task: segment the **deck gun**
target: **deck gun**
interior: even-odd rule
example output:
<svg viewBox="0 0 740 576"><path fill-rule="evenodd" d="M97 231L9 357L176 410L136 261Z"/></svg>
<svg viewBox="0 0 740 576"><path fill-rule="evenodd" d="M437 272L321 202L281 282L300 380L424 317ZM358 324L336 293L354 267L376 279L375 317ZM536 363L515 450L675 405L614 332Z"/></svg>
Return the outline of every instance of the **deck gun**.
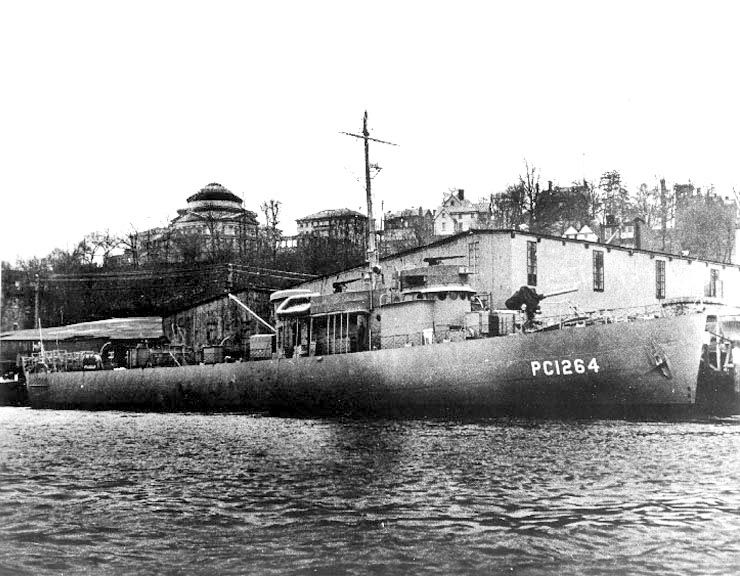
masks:
<svg viewBox="0 0 740 576"><path fill-rule="evenodd" d="M505 303L506 308L512 310L524 310L527 316L527 320L530 324L532 322L536 313L539 312L539 303L544 299L550 297L574 292L578 291L578 288L569 288L543 294L538 294L536 290L527 286L521 286Z"/></svg>
<svg viewBox="0 0 740 576"><path fill-rule="evenodd" d="M441 264L445 260L461 259L465 257L461 255L449 255L447 256L436 256L426 257L422 260L430 266L437 266Z"/></svg>

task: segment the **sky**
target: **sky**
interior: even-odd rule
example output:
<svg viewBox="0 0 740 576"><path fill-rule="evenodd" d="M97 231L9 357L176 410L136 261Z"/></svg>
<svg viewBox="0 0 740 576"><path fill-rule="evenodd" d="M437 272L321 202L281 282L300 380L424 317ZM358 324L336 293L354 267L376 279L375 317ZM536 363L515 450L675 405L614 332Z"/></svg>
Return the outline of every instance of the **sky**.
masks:
<svg viewBox="0 0 740 576"><path fill-rule="evenodd" d="M341 133L361 131L363 111L368 111L371 135L399 145L371 144L371 162L382 167L373 182L374 211L439 206L447 189L462 188L471 200L502 191L523 172L525 160L539 170L542 180L564 185L585 178L597 180L606 170L619 170L628 189L660 179L715 187L723 196L740 189L737 15L732 2L617 2L253 1L43 1L3 2L0 8L0 215L0 260L43 256L55 248L71 250L86 233L106 230L119 233L165 225L197 190L217 181L245 200L245 207L260 214L260 203L272 199L281 201L280 227L288 234L295 233L295 219L329 207L366 211L362 142Z"/></svg>

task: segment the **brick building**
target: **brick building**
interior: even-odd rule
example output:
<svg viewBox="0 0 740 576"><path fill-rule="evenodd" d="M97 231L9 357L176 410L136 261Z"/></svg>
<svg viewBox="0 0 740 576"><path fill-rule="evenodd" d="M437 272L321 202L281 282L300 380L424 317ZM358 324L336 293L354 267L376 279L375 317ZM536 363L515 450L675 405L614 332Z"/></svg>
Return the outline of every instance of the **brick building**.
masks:
<svg viewBox="0 0 740 576"><path fill-rule="evenodd" d="M324 210L296 220L297 226L298 240L299 244L302 238L311 236L346 240L364 246L367 227L367 216L358 212L346 208Z"/></svg>
<svg viewBox="0 0 740 576"><path fill-rule="evenodd" d="M434 214L431 210L420 207L393 212L387 212L384 216L383 227L380 233L381 240L380 245L381 255L387 255L423 245L431 241L434 234Z"/></svg>

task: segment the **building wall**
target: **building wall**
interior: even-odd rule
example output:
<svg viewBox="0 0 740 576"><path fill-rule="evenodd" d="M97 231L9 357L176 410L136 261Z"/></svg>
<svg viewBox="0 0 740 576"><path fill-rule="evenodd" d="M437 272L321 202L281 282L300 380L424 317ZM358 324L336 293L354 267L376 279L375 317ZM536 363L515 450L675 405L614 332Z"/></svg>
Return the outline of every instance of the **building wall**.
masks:
<svg viewBox="0 0 740 576"><path fill-rule="evenodd" d="M232 354L245 355L248 350L249 337L253 334L264 333L269 331L236 303L225 296L168 315L163 320L164 333L172 344L183 344L197 350L210 345L219 345L228 337L224 345ZM238 298L269 323L269 292L252 290L234 293Z"/></svg>
<svg viewBox="0 0 740 576"><path fill-rule="evenodd" d="M32 327L33 323L33 310L24 303L22 296L16 295L10 295L4 298L0 307L0 332L4 332Z"/></svg>
<svg viewBox="0 0 740 576"><path fill-rule="evenodd" d="M3 268L1 272L0 287L0 332L4 332L33 327L34 319L34 309L29 304L29 297L32 304L33 289L28 282L28 275L20 271Z"/></svg>
<svg viewBox="0 0 740 576"><path fill-rule="evenodd" d="M459 263L471 268L470 283L481 295L490 295L488 305L493 309L504 309L504 303L519 287L527 284L527 242L535 242L537 247L537 292L546 293L569 288L578 288L577 292L543 300L541 307L544 315L569 314L571 303L585 311L654 305L660 302L656 295L656 260L665 261L665 298L692 297L698 299L705 296L712 269L718 270L720 283L717 296L734 303L740 303L740 266L709 262L651 252L632 250L590 242L538 236L530 233L503 231L480 231L462 234L444 241L385 258L380 262L383 271L381 288L392 286L399 270L424 266L423 258L431 256L460 256L444 263ZM324 293L332 293L334 282L360 277L363 269L353 269L300 285ZM602 251L604 264L604 292L594 291L593 251ZM471 255L471 245L474 241L479 243L477 262ZM365 288L366 284L358 282L351 285L351 289Z"/></svg>
<svg viewBox="0 0 740 576"><path fill-rule="evenodd" d="M688 297L704 298L712 269L718 270L721 283L717 296L731 299L740 296L740 270L737 266L706 262L673 256L610 247L603 244L542 238L537 244L537 292L546 293L569 288L579 288L577 293L553 297L542 302L543 314L559 314L568 312L568 301L577 304L583 311L605 308L625 308L657 304L661 301L656 296L656 260L665 261L665 298ZM511 274L509 284L512 291L527 283L527 241L536 241L536 235L517 234L511 241ZM604 292L594 290L593 251L602 251L604 259ZM502 302L511 294L497 292L495 300Z"/></svg>
<svg viewBox="0 0 740 576"><path fill-rule="evenodd" d="M314 234L327 237L349 238L354 239L365 236L367 224L367 217L357 214L335 214L333 215L327 215L317 218L306 218L296 220L299 235L308 234Z"/></svg>
<svg viewBox="0 0 740 576"><path fill-rule="evenodd" d="M443 209L439 209L434 220L433 232L435 236L451 235L455 233L455 222L447 211Z"/></svg>
<svg viewBox="0 0 740 576"><path fill-rule="evenodd" d="M471 284L479 293L488 295L489 305L492 309L502 308L503 301L511 295L509 293L502 301L502 296L511 290L512 268L514 264L512 257L512 244L506 236L480 234L473 237L480 238L481 246L481 260L480 271L476 274L471 275Z"/></svg>

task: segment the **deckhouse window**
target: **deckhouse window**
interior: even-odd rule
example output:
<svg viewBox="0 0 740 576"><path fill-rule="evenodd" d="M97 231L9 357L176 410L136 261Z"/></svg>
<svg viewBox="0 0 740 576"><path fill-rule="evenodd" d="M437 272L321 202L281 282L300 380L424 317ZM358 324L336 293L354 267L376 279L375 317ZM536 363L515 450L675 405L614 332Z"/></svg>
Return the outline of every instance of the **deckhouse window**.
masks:
<svg viewBox="0 0 740 576"><path fill-rule="evenodd" d="M533 241L527 241L527 285L532 286L537 286L537 242Z"/></svg>
<svg viewBox="0 0 740 576"><path fill-rule="evenodd" d="M656 260L655 265L656 296L657 299L664 299L666 296L666 288L665 265L665 261L661 260Z"/></svg>
<svg viewBox="0 0 740 576"><path fill-rule="evenodd" d="M218 340L218 326L217 322L213 320L208 320L206 327L206 338L208 343L212 343Z"/></svg>
<svg viewBox="0 0 740 576"><path fill-rule="evenodd" d="M603 251L593 251L593 291L604 292L604 255Z"/></svg>
<svg viewBox="0 0 740 576"><path fill-rule="evenodd" d="M470 273L478 273L479 253L479 246L480 242L477 240L469 242L468 246L469 250L469 269Z"/></svg>

